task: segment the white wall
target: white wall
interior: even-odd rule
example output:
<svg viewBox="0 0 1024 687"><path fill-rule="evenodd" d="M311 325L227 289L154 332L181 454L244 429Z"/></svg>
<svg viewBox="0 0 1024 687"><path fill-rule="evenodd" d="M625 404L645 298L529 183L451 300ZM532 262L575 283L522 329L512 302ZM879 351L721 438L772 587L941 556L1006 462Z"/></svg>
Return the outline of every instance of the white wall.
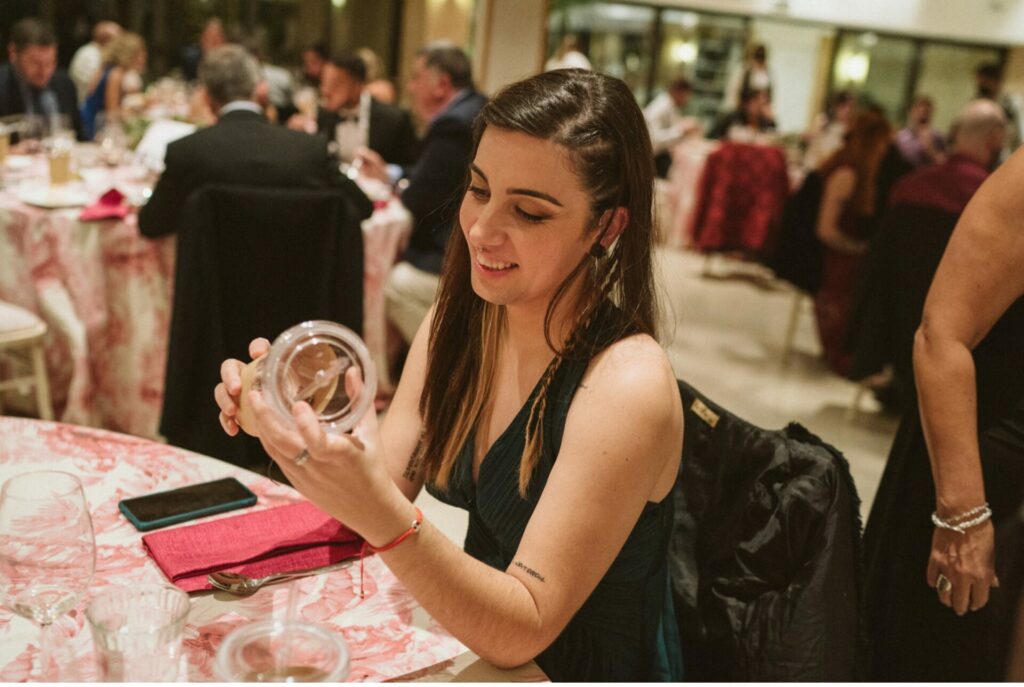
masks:
<svg viewBox="0 0 1024 687"><path fill-rule="evenodd" d="M810 124L810 110L809 105L815 90L815 78L818 70L817 59L821 40L833 34L834 29L773 21L764 19L756 19L752 25L754 39L765 44L768 50L770 67L774 80L772 97L775 117L780 130L787 132L806 130Z"/></svg>
<svg viewBox="0 0 1024 687"><path fill-rule="evenodd" d="M479 87L491 95L505 85L538 73L543 68L546 34L547 0L488 0L477 5L476 43L478 48L474 57L474 69Z"/></svg>
<svg viewBox="0 0 1024 687"><path fill-rule="evenodd" d="M1016 45L1024 43L1024 0L653 0L661 5L748 15L809 20L855 28L867 28L903 34L953 39L981 43Z"/></svg>

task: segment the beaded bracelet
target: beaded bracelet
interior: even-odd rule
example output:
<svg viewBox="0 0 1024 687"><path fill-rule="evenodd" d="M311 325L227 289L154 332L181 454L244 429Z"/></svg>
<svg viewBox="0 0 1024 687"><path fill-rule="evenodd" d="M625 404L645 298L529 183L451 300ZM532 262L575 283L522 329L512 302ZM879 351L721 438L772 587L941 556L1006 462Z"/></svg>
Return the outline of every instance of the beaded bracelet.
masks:
<svg viewBox="0 0 1024 687"><path fill-rule="evenodd" d="M963 534L969 529L983 523L992 517L992 511L987 502L981 506L948 519L943 519L938 516L937 512L933 512L931 516L931 520L936 527L953 531Z"/></svg>

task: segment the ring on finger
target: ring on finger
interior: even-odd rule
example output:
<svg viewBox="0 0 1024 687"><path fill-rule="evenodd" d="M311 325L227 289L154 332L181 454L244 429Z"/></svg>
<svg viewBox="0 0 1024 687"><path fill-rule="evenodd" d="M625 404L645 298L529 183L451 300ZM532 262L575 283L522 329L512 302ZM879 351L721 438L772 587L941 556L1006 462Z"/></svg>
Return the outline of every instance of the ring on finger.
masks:
<svg viewBox="0 0 1024 687"><path fill-rule="evenodd" d="M295 465L300 467L304 465L310 458L310 454L307 448L303 448L292 460Z"/></svg>
<svg viewBox="0 0 1024 687"><path fill-rule="evenodd" d="M940 573L938 576L935 588L940 595L943 594L950 593L953 587L952 583L945 575Z"/></svg>

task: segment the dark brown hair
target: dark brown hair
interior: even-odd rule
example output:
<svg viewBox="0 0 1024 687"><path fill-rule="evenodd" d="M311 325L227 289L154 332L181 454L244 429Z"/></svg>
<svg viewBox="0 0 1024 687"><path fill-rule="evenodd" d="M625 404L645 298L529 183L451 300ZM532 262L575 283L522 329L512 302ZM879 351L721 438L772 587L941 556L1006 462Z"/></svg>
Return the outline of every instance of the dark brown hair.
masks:
<svg viewBox="0 0 1024 687"><path fill-rule="evenodd" d="M547 72L506 87L483 108L474 125L474 154L487 127L494 127L557 143L569 151L575 173L590 197L591 211L587 229L593 230L595 245L607 229L617 208L627 209L625 229L606 256L597 251L584 257L553 294L545 316L545 335L556 356L545 373L531 405L524 453L520 468L519 489L524 497L543 444L542 422L550 383L563 358L590 359L611 341L639 332L656 336L656 305L652 274L652 234L653 156L644 118L630 90L620 79L572 68ZM427 478L443 488L486 403L504 318L504 308L486 302L472 291L470 253L461 232L455 232L448 245L430 334L426 380L419 406L425 429L415 460L425 468ZM581 279L580 302L574 303L572 327L565 340L551 329L555 310ZM585 334L597 314L608 303L616 304L620 313L609 336L596 343Z"/></svg>

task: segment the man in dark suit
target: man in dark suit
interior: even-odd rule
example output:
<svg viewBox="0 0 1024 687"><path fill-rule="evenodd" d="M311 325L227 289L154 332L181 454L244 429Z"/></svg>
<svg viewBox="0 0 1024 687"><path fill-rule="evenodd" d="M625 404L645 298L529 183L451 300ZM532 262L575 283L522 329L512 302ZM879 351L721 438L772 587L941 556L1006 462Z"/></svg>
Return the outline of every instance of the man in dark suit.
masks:
<svg viewBox="0 0 1024 687"><path fill-rule="evenodd" d="M21 114L51 118L56 115L67 115L78 137L82 139L82 130L75 87L69 76L62 70L57 70L57 40L52 28L35 18L24 18L12 26L8 46L8 63L0 67L0 117Z"/></svg>
<svg viewBox="0 0 1024 687"><path fill-rule="evenodd" d="M411 118L405 110L378 101L365 90L366 66L362 59L354 53L341 53L332 57L323 68L320 87L323 105L317 112L315 131L337 145L339 158L347 163L353 161L357 150L365 147L376 152L386 163L406 165L414 162L418 145ZM310 131L312 122L300 113L289 120L289 128Z"/></svg>
<svg viewBox="0 0 1024 687"><path fill-rule="evenodd" d="M401 192L401 201L412 214L414 222L411 239L402 261L392 270L385 288L388 317L409 343L434 299L446 245L455 223L472 153L472 123L487 99L474 89L469 59L461 49L447 43L435 43L422 48L417 54L408 87L417 116L430 124L420 146L420 156L415 165L398 170L388 167L380 157L371 151L363 151L360 156L365 174L383 179L404 179L399 185L407 184Z"/></svg>
<svg viewBox="0 0 1024 687"><path fill-rule="evenodd" d="M187 197L196 189L209 184L230 184L250 186L319 188L334 184L352 184L339 175L322 138L305 135L269 123L253 99L259 80L259 69L253 57L240 46L228 45L211 51L200 66L199 75L212 111L218 115L217 123L168 145L163 172L148 203L140 210L138 222L141 233L150 238L166 235L177 231ZM368 208L369 201L353 188L353 196Z"/></svg>

